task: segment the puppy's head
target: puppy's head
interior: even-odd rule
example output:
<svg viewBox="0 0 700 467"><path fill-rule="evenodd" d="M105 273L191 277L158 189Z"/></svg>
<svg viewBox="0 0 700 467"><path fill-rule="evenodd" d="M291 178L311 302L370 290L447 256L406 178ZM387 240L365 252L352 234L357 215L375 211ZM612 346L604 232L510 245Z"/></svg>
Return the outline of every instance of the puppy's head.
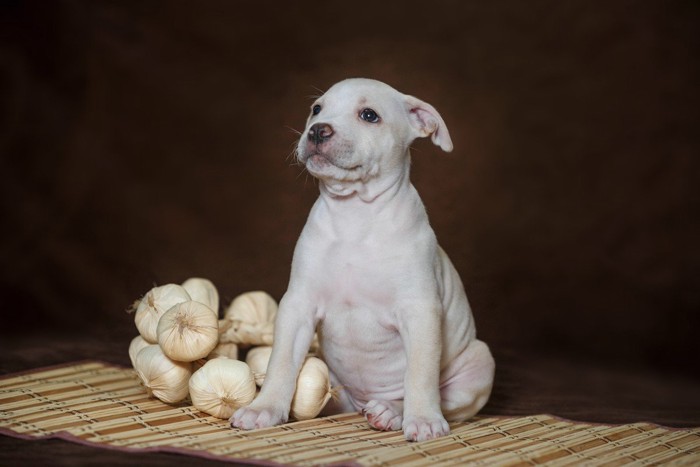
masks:
<svg viewBox="0 0 700 467"><path fill-rule="evenodd" d="M297 157L310 173L319 179L335 193L341 195L357 191L359 186L374 180L390 177L400 171L405 166L409 146L415 138L430 136L435 144L448 152L452 150L452 143L446 125L437 111L430 105L414 97L403 94L382 82L366 79L349 79L337 83L312 104L310 115L297 147Z"/></svg>

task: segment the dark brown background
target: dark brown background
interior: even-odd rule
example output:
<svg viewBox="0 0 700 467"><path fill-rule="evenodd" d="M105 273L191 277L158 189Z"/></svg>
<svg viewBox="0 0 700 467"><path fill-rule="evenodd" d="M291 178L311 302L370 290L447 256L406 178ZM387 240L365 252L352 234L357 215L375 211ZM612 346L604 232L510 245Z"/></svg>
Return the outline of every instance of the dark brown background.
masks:
<svg viewBox="0 0 700 467"><path fill-rule="evenodd" d="M522 368L556 360L556 371L543 370L555 389L558 378L571 378L581 390L596 384L576 379L578 364L599 372L601 395L618 393L605 381L630 371L656 375L646 381L700 383L698 368L700 316L698 190L700 135L698 3L691 1L589 1L226 2L102 1L6 2L2 8L0 58L1 246L3 371L94 356L126 364L126 344L136 332L127 306L153 286L202 275L218 285L225 305L240 292L261 288L279 299L285 289L294 244L317 192L316 184L289 157L313 96L344 77L375 77L433 104L444 116L456 147L450 156L423 140L414 144L413 180L427 207L437 236L462 276L475 313L481 338L490 343L501 365L492 411L529 411L511 404L513 388L543 380ZM557 411L544 400L531 410ZM688 413L699 424L697 402Z"/></svg>

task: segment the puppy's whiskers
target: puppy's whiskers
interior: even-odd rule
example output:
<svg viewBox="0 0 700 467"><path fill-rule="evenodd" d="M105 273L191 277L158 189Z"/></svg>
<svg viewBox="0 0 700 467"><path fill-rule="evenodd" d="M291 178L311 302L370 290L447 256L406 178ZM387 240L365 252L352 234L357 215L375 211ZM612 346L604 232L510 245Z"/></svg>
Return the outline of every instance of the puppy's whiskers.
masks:
<svg viewBox="0 0 700 467"><path fill-rule="evenodd" d="M300 131L288 126L285 127L285 128L300 137L300 138L296 139L289 144L291 148L289 153L285 160L292 166L302 166L298 159L298 145L303 132Z"/></svg>
<svg viewBox="0 0 700 467"><path fill-rule="evenodd" d="M326 93L325 92L325 91L321 89L316 86L312 85L309 86L319 93L317 94L308 95L307 98L312 99L310 100L315 100L319 98Z"/></svg>
<svg viewBox="0 0 700 467"><path fill-rule="evenodd" d="M285 160L292 166L299 166L301 165L298 159L298 151L295 143L293 143L293 147L290 150L290 151Z"/></svg>
<svg viewBox="0 0 700 467"><path fill-rule="evenodd" d="M304 133L303 132L298 130L294 128L289 126L285 126L286 129L299 136L300 136Z"/></svg>

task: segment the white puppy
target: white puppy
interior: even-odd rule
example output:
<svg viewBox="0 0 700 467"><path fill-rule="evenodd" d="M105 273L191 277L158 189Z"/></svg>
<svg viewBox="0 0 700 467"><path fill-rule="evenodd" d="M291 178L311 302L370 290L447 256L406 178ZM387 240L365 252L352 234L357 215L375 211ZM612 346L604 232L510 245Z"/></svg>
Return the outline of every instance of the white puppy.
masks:
<svg viewBox="0 0 700 467"><path fill-rule="evenodd" d="M331 371L332 384L341 388L339 400L333 402L325 413L362 410L372 428L383 430L402 430L408 440L420 441L449 434L448 421L465 421L483 407L491 392L495 364L486 344L477 340L473 318L461 280L444 251L439 247L418 193L409 180L410 155L409 146L416 137L428 137L445 151L452 151L452 143L444 121L432 106L414 97L403 94L381 82L365 79L350 79L336 84L314 103L297 149L298 160L320 181L320 195L312 209L295 250L288 289L280 303L275 329L273 350L264 384L258 397L249 406L238 410L230 419L233 427L248 429L265 427L286 422L295 388L295 380L317 329L323 356Z"/></svg>

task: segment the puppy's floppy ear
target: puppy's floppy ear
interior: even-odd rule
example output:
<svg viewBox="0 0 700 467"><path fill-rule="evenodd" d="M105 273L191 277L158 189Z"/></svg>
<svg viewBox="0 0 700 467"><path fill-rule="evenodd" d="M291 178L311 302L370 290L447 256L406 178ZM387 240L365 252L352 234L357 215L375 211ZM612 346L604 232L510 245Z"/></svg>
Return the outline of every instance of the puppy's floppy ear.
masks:
<svg viewBox="0 0 700 467"><path fill-rule="evenodd" d="M409 121L411 125L415 137L425 137L430 136L433 143L438 146L446 152L452 151L453 145L448 130L444 121L435 108L429 104L414 97L406 95L405 98Z"/></svg>

